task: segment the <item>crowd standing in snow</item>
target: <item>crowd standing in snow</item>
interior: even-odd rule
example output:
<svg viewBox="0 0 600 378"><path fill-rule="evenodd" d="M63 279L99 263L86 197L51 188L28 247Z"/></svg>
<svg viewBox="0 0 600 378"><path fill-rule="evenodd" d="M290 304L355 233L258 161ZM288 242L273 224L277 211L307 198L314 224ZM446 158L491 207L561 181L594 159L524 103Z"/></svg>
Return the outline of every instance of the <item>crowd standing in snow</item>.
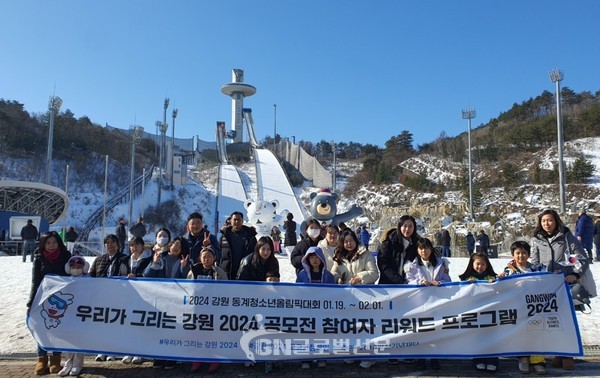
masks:
<svg viewBox="0 0 600 378"><path fill-rule="evenodd" d="M131 278L150 277L158 279L185 278L196 280L240 280L278 282L280 275L276 253L285 253L283 248L275 248L273 238L279 239L279 230L272 230L272 237L262 236L257 241L255 228L243 225L243 213L235 211L228 219L228 223L221 228L219 237L210 233L204 226L202 214L194 211L187 219L187 234L173 237L168 229L161 227L155 236L155 244L151 246L145 244L143 237L147 232L141 217L131 229L137 233L128 242L130 254L125 254L121 240L124 223L120 220L115 234L107 235L104 239L105 253L95 259L89 271L90 279L115 276ZM298 283L312 284L319 283L346 285L378 284L438 286L450 281L447 257L451 255L449 235L442 235L442 252L438 251L430 240L419 235L415 218L410 215L402 216L395 227L384 232L376 257L369 248L369 232L363 227L358 234L343 225L323 225L315 219L307 221L303 239L296 241L296 226L292 214L288 214L284 227L285 233L283 243L290 251L290 262L296 269ZM575 236L563 223L555 210L545 210L540 215L530 244L524 241L515 241L511 247L512 260L500 274L495 273L488 257L489 238L482 229L477 237L482 250L475 252L475 238L470 232L467 237L470 260L460 279L469 282L483 280L491 282L509 275L529 272L548 271L563 274L567 283L589 285L588 265L592 258L590 243L600 244L600 219L594 224L584 211L580 216ZM45 274L68 275L79 275L87 273L77 256L72 257L57 232L50 232L42 235L34 255L31 294L27 305L28 310ZM59 375L79 375L83 366L78 354L70 354L61 370L61 353L54 353L49 359L46 351L39 346L35 374L59 373ZM519 359L519 371L526 374L532 366L536 374L546 374L544 357L539 356L524 356ZM492 372L498 370L498 357L473 358L474 369ZM570 370L574 369L573 357L556 357L551 362L552 366ZM173 369L178 361L154 360L153 367L157 369ZM142 363L144 359L134 356L123 356L122 363ZM426 360L405 360L414 363L415 369L426 370ZM367 369L375 365L371 359L359 362L360 367ZM201 362L192 362L191 372L198 372L204 367ZM440 360L432 359L429 366L436 371L441 368ZM216 363L209 363L207 372L216 372L220 366ZM265 362L265 373L271 373L276 364ZM96 361L114 360L114 356L98 355ZM310 369L312 361L301 361L301 369ZM326 368L326 361L315 361L318 367ZM398 359L389 359L390 365L399 363ZM565 263L574 257L577 264Z"/></svg>

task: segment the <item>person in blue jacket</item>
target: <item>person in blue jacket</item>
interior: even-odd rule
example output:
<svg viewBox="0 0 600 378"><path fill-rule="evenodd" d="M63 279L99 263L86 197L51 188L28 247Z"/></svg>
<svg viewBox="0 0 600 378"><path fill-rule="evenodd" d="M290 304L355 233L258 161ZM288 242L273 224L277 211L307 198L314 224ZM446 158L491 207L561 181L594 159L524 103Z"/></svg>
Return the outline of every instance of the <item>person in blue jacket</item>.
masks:
<svg viewBox="0 0 600 378"><path fill-rule="evenodd" d="M296 281L298 283L314 283L335 284L334 277L332 273L327 270L326 265L326 260L323 252L320 247L309 247L301 261L302 261L303 270L298 273Z"/></svg>
<svg viewBox="0 0 600 378"><path fill-rule="evenodd" d="M592 218L588 216L585 209L582 209L579 214L579 216L576 225L576 232L575 234L577 238L581 243L588 255L588 260L590 264L593 263L593 250L594 228L594 223Z"/></svg>

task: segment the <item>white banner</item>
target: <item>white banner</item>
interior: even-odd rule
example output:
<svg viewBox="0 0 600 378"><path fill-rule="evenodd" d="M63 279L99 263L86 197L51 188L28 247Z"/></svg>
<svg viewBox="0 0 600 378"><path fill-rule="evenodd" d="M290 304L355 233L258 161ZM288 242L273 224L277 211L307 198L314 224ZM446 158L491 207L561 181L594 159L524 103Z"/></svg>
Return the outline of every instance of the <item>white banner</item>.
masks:
<svg viewBox="0 0 600 378"><path fill-rule="evenodd" d="M351 286L252 282L101 278L79 278L48 276L44 279L30 311L28 326L37 342L47 350L71 351L152 357L167 359L216 361L341 359L364 358L464 358L492 356L548 355L583 356L583 349L570 294L562 275L540 273L512 276L491 284L484 282L470 283L458 282L436 287L380 285Z"/></svg>

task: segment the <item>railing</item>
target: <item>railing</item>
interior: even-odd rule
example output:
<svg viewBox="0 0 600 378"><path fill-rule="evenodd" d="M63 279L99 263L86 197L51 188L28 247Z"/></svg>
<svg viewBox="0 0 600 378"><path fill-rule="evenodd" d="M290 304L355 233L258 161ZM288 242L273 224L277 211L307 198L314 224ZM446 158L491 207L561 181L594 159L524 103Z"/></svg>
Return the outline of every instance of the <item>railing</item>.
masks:
<svg viewBox="0 0 600 378"><path fill-rule="evenodd" d="M102 221L104 210L104 205L96 210L88 219L85 223L85 225L79 236L80 240L87 242L91 231ZM116 194L115 196L106 203L106 212L108 213L118 204L129 199L130 186L127 186ZM146 175L143 177L138 177L134 182L134 198L139 190L141 193L142 179L146 184L150 181L155 166L154 164L146 171Z"/></svg>

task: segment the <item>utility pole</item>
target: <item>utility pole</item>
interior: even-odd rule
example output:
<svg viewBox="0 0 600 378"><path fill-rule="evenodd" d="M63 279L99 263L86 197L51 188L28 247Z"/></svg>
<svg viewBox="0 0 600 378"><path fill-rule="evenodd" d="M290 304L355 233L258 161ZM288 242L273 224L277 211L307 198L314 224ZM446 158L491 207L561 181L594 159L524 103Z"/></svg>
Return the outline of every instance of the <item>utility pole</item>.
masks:
<svg viewBox="0 0 600 378"><path fill-rule="evenodd" d="M462 110L462 118L468 120L468 151L469 189L469 204L471 221L475 221L474 215L473 192L472 162L471 133L471 119L476 117L476 112L474 108L468 108Z"/></svg>

